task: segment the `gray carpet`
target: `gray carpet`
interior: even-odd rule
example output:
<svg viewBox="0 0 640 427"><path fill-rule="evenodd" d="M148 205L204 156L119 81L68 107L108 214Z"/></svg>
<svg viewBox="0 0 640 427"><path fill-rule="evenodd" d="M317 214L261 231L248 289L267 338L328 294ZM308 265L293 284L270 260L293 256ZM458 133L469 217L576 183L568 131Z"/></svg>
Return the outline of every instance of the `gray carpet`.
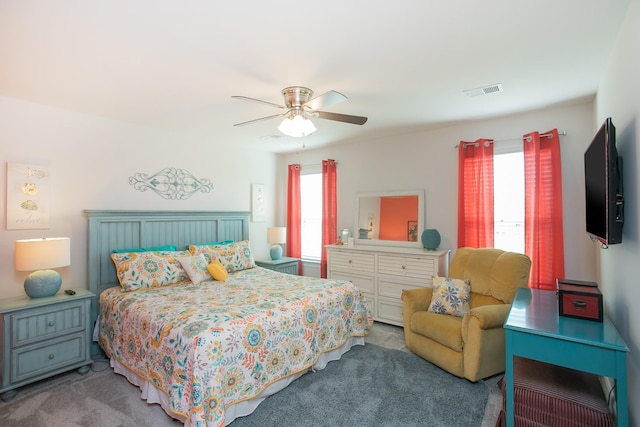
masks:
<svg viewBox="0 0 640 427"><path fill-rule="evenodd" d="M481 426L491 384L483 381L474 384L452 376L411 353L368 345L355 347L338 362L332 362L323 370L306 374L281 392L265 400L253 414L236 420L230 427L266 426ZM0 425L27 427L54 426L99 426L103 427L158 426L177 426L182 425L167 416L158 405L147 405L140 397L140 390L128 383L124 377L115 374L103 363L95 363L93 372L83 376L71 372L52 379L21 388L17 396L8 403L0 402Z"/></svg>
<svg viewBox="0 0 640 427"><path fill-rule="evenodd" d="M364 346L357 346L343 356L339 362L332 362L323 370L306 374L287 388L265 400L250 416L238 419L232 423L231 427L268 426L445 426L479 426L482 422L489 392L487 385L482 381L475 383L454 377L413 354L368 344Z"/></svg>

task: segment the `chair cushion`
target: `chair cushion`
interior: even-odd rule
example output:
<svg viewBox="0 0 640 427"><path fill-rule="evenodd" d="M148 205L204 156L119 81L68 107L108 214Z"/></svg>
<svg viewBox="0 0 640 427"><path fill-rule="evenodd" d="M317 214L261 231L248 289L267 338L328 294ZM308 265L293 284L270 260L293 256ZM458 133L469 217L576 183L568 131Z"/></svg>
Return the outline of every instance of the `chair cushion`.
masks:
<svg viewBox="0 0 640 427"><path fill-rule="evenodd" d="M413 314L411 321L411 328L412 332L422 335L456 351L461 352L463 347L462 334L462 318L460 317L435 313L427 311L420 311Z"/></svg>

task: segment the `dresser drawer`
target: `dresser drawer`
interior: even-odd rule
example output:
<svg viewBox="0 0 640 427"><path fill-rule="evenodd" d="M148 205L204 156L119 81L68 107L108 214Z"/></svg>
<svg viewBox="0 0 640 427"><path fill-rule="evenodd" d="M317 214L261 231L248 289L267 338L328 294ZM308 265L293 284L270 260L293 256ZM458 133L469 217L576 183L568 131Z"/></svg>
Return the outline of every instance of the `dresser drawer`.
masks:
<svg viewBox="0 0 640 427"><path fill-rule="evenodd" d="M412 289L428 287L427 285L431 286L431 280L429 280L429 283L419 283L415 281L411 283L404 282L394 277L382 277L382 275L379 279L379 284L378 295L385 297L394 298L400 301L403 290L407 290Z"/></svg>
<svg viewBox="0 0 640 427"><path fill-rule="evenodd" d="M353 283L363 292L370 294L374 294L375 290L374 283L374 277L370 276L353 274L347 274L339 272L331 272L331 279L351 281Z"/></svg>
<svg viewBox="0 0 640 427"><path fill-rule="evenodd" d="M375 258L374 254L364 253L360 253L345 251L330 251L330 261L331 269L349 272L354 271L365 272L373 274L375 270Z"/></svg>
<svg viewBox="0 0 640 427"><path fill-rule="evenodd" d="M37 376L51 372L69 365L83 362L86 360L85 351L85 331L79 333L58 338L29 346L22 347L11 352L11 382L19 382Z"/></svg>
<svg viewBox="0 0 640 427"><path fill-rule="evenodd" d="M392 324L401 326L403 323L402 308L402 304L399 300L383 299L382 298L378 300L377 309L377 313L379 320Z"/></svg>
<svg viewBox="0 0 640 427"><path fill-rule="evenodd" d="M380 255L378 261L378 274L383 274L403 277L420 279L431 278L436 275L437 267L433 258L419 258L394 256Z"/></svg>
<svg viewBox="0 0 640 427"><path fill-rule="evenodd" d="M11 314L12 342L11 347L14 348L36 342L62 335L78 331L84 331L86 327L85 310L84 301L73 301L71 302L24 311Z"/></svg>

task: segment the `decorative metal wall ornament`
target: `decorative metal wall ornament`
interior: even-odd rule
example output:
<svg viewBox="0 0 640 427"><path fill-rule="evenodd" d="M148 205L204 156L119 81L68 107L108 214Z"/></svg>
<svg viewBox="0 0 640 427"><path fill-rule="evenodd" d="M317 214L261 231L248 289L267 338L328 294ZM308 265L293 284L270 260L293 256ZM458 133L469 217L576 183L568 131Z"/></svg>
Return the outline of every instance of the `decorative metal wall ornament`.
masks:
<svg viewBox="0 0 640 427"><path fill-rule="evenodd" d="M199 179L194 177L191 173L184 169L170 168L166 168L150 176L143 173L137 173L133 176L129 177L129 182L135 189L143 192L149 189L166 199L173 200L185 200L189 198L196 192L208 193L214 188L211 180L204 178Z"/></svg>

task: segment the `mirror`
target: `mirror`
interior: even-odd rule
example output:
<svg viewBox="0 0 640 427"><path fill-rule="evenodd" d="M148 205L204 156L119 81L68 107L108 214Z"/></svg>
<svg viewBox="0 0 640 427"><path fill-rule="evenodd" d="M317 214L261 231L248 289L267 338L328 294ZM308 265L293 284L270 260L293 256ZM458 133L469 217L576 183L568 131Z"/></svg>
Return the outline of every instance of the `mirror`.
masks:
<svg viewBox="0 0 640 427"><path fill-rule="evenodd" d="M356 199L354 229L352 231L355 243L360 244L399 246L422 247L421 234L424 229L424 190L412 190L410 191L369 192L356 193Z"/></svg>

